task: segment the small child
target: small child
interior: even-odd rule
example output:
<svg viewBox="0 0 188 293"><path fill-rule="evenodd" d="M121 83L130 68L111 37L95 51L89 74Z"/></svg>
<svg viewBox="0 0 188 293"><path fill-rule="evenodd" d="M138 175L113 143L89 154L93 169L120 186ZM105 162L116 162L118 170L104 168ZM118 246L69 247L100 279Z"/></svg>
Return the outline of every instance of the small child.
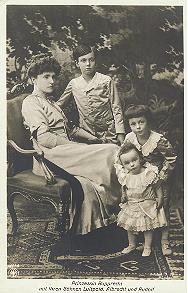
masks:
<svg viewBox="0 0 188 293"><path fill-rule="evenodd" d="M151 250L153 230L167 225L166 218L162 207L163 195L160 185L157 184L158 172L158 168L147 162L144 165L141 154L133 144L125 143L119 151L116 159L115 166L118 179L122 187L122 197L120 206L121 210L118 215L117 220L118 225L128 231L128 236L129 246L123 249L122 253L127 254L136 249L136 234L139 232L143 232L145 241L142 256L148 256L151 254Z"/></svg>
<svg viewBox="0 0 188 293"><path fill-rule="evenodd" d="M171 145L167 139L161 134L156 132L151 129L151 112L147 106L143 105L132 105L126 110L125 114L126 120L127 120L132 131L126 135L124 143L127 142L134 144L137 149L143 154L144 160L158 167L159 171L159 178L163 193L164 202L163 204L165 213L167 220L167 226L162 229L161 242L161 246L163 255L170 255L172 252L169 241L169 219L170 221L169 204L170 195L169 188L169 178L171 173L175 166L176 158L177 157Z"/></svg>

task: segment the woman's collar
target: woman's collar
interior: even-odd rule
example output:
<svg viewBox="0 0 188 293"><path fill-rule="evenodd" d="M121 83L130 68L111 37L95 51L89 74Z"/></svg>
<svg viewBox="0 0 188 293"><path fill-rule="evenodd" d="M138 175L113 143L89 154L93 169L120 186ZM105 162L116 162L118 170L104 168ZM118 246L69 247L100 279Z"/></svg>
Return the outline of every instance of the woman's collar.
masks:
<svg viewBox="0 0 188 293"><path fill-rule="evenodd" d="M41 98L51 101L53 101L53 96L52 95L48 95L43 92L36 89L34 90L33 90L32 94L35 95L36 95Z"/></svg>

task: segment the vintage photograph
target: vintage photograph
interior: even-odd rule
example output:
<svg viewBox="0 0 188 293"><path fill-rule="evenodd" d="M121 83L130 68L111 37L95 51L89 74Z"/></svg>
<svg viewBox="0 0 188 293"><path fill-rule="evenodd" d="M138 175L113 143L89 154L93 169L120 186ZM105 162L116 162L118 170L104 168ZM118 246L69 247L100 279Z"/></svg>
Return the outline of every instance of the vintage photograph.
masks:
<svg viewBox="0 0 188 293"><path fill-rule="evenodd" d="M6 5L6 12L7 152L8 171L7 180L7 279L88 279L149 280L184 280L184 81L183 6L109 5Z"/></svg>

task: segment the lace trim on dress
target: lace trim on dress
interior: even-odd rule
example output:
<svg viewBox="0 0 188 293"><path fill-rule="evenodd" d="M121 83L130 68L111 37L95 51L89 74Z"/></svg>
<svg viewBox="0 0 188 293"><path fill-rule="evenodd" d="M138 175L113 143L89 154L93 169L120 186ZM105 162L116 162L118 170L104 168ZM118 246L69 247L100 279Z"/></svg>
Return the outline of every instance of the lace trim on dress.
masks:
<svg viewBox="0 0 188 293"><path fill-rule="evenodd" d="M124 180L128 173L128 172L120 163L119 164L117 160L115 164L114 165L114 166L116 170L116 172L118 179L119 183L123 186Z"/></svg>
<svg viewBox="0 0 188 293"><path fill-rule="evenodd" d="M129 174L127 170L119 163L116 163L114 164L119 183L123 186L125 185L126 186L129 188L139 188L143 189L143 187L145 188L153 182L154 183L156 183L158 179L158 167L153 165L148 162L147 161L144 165L145 169L142 173L134 175L133 174Z"/></svg>
<svg viewBox="0 0 188 293"><path fill-rule="evenodd" d="M136 146L136 148L140 151L142 151L142 153L144 156L148 156L149 154L153 152L153 150L157 147L158 143L162 136L162 135L156 132L153 131L152 130L149 138L144 145L140 145L140 143L138 141L136 134L133 132L127 134L126 139Z"/></svg>
<svg viewBox="0 0 188 293"><path fill-rule="evenodd" d="M141 188L149 186L152 182L156 182L158 174L158 167L150 164L149 162L145 163L144 167L146 167L145 171L139 174L135 175L129 174L129 172L124 180L125 185L129 188Z"/></svg>

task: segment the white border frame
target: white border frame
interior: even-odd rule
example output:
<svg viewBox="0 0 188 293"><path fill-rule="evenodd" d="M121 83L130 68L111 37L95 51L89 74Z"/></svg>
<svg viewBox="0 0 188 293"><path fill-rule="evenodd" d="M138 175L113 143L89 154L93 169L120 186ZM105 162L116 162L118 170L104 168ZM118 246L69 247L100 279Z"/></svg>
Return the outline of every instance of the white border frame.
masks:
<svg viewBox="0 0 188 293"><path fill-rule="evenodd" d="M55 292L75 292L73 291L63 291L63 287L71 287L73 279L7 279L7 241L6 204L6 151L6 5L86 5L144 5L179 6L183 6L184 10L184 46L185 78L185 118L187 115L187 103L186 99L187 95L187 87L186 83L187 79L187 22L186 18L188 10L186 4L186 0L160 0L156 1L126 0L116 0L97 0L93 1L89 0L81 0L77 1L69 0L60 1L56 0L52 1L48 0L29 0L26 4L25 0L0 0L0 66L1 70L0 87L0 158L0 184L1 188L0 197L0 223L1 227L0 238L0 292L5 293L15 292L16 293L29 293L44 292L48 293L53 291L48 288L53 287ZM122 280L124 288L127 289L123 292L128 292L128 288L136 289L131 292L176 293L182 293L187 292L187 279L184 280ZM185 221L185 279L188 272L187 269L187 220L187 206L188 202L186 192L185 195L185 212L184 210ZM187 192L187 157L186 152L187 140L187 136L185 131L185 189ZM104 282L115 281L111 279L103 279ZM187 119L185 119L185 130L187 130ZM143 287L143 291L138 288ZM87 281L93 279L85 279ZM147 287L148 291L144 291Z"/></svg>

